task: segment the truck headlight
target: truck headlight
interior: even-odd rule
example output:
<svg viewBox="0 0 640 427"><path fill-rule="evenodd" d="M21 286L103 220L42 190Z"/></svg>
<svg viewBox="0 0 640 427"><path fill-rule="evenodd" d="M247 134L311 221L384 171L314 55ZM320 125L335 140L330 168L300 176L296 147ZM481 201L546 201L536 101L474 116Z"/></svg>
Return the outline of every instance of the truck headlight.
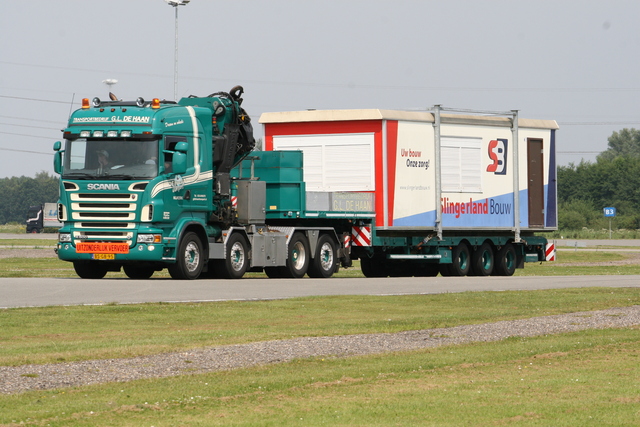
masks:
<svg viewBox="0 0 640 427"><path fill-rule="evenodd" d="M161 243L162 241L162 235L158 234L139 234L137 237L137 243Z"/></svg>
<svg viewBox="0 0 640 427"><path fill-rule="evenodd" d="M69 233L59 233L59 242L71 242L71 234Z"/></svg>

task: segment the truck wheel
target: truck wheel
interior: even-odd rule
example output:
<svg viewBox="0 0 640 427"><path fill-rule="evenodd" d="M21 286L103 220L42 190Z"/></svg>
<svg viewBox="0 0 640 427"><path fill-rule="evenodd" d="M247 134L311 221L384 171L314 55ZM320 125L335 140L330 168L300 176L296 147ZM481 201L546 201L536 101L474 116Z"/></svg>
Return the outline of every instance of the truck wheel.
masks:
<svg viewBox="0 0 640 427"><path fill-rule="evenodd" d="M155 271L155 269L151 267L147 267L135 265L128 264L123 266L124 271L127 276L132 279L139 279L141 280L148 279L152 276Z"/></svg>
<svg viewBox="0 0 640 427"><path fill-rule="evenodd" d="M309 267L308 274L310 277L319 278L330 278L335 272L337 263L336 250L336 244L330 236L323 234L318 240L315 256Z"/></svg>
<svg viewBox="0 0 640 427"><path fill-rule="evenodd" d="M473 252L471 260L471 270L473 275L480 276L486 276L490 275L493 271L495 262L494 261L494 253L490 244L486 242Z"/></svg>
<svg viewBox="0 0 640 427"><path fill-rule="evenodd" d="M269 278L282 278L282 268L284 267L264 267L264 272L267 276Z"/></svg>
<svg viewBox="0 0 640 427"><path fill-rule="evenodd" d="M74 270L78 276L84 279L102 279L106 275L107 271L106 266L101 264L97 262L91 262L77 261L73 262Z"/></svg>
<svg viewBox="0 0 640 427"><path fill-rule="evenodd" d="M451 276L464 276L468 274L470 270L470 252L467 244L462 242L457 246L453 249L452 256L452 263L448 269Z"/></svg>
<svg viewBox="0 0 640 427"><path fill-rule="evenodd" d="M244 236L239 233L233 233L230 237L227 243L227 258L221 261L222 265L221 272L224 278L231 279L238 279L242 278L248 268L248 244Z"/></svg>
<svg viewBox="0 0 640 427"><path fill-rule="evenodd" d="M198 278L203 268L205 261L203 255L202 244L196 233L188 232L183 237L178 248L176 263L169 266L168 270L172 278L178 280L192 280Z"/></svg>
<svg viewBox="0 0 640 427"><path fill-rule="evenodd" d="M498 252L496 256L496 263L495 265L494 274L501 276L511 276L515 273L517 259L515 247L510 242L501 248Z"/></svg>
<svg viewBox="0 0 640 427"><path fill-rule="evenodd" d="M291 239L288 246L288 256L285 267L282 266L281 277L290 278L301 278L306 274L310 264L309 257L310 257L309 244L308 240L304 234L299 232L295 232Z"/></svg>

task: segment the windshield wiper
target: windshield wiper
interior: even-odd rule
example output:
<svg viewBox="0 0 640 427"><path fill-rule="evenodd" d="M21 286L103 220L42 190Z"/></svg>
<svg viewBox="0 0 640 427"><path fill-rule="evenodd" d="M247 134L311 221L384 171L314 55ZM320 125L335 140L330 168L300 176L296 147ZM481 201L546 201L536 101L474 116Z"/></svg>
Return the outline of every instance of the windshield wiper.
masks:
<svg viewBox="0 0 640 427"><path fill-rule="evenodd" d="M126 180L139 179L133 175L129 174L108 174L108 173L104 175L99 178L108 179L121 179Z"/></svg>
<svg viewBox="0 0 640 427"><path fill-rule="evenodd" d="M89 179L94 179L96 178L95 174L91 174L86 172L68 172L63 175L62 178L68 178Z"/></svg>

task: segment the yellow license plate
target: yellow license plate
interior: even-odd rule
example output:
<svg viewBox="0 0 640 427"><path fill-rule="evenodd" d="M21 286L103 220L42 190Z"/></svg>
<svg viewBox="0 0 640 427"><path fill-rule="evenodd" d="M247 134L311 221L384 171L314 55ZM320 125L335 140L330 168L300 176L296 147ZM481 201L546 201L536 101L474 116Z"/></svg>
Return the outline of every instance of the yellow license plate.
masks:
<svg viewBox="0 0 640 427"><path fill-rule="evenodd" d="M92 259L97 260L114 260L115 258L115 254L111 254L95 253L97 254L92 254Z"/></svg>

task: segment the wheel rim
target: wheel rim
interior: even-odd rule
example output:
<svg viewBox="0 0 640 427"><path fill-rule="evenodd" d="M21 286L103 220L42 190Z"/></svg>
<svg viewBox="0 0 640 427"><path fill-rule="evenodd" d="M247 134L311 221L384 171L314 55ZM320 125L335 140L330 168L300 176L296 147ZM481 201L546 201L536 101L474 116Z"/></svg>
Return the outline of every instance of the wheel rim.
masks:
<svg viewBox="0 0 640 427"><path fill-rule="evenodd" d="M492 255L491 251L488 250L483 252L482 257L482 266L484 270L487 270L491 268L493 262Z"/></svg>
<svg viewBox="0 0 640 427"><path fill-rule="evenodd" d="M199 249L196 243L190 242L186 245L185 252L185 266L189 272L194 272L198 268L200 261L200 256Z"/></svg>
<svg viewBox="0 0 640 427"><path fill-rule="evenodd" d="M329 243L324 243L321 248L320 255L320 263L323 270L327 271L332 268L333 264L333 249Z"/></svg>
<svg viewBox="0 0 640 427"><path fill-rule="evenodd" d="M293 247L291 258L292 264L294 269L298 270L302 269L305 264L306 260L306 254L304 246L302 242L298 241Z"/></svg>
<svg viewBox="0 0 640 427"><path fill-rule="evenodd" d="M243 268L245 260L244 248L243 245L236 241L232 246L230 252L230 260L231 266L234 271L239 271Z"/></svg>
<svg viewBox="0 0 640 427"><path fill-rule="evenodd" d="M507 251L504 258L504 263L508 270L512 269L515 261L515 257L513 252L511 251Z"/></svg>
<svg viewBox="0 0 640 427"><path fill-rule="evenodd" d="M461 251L458 258L458 262L461 270L465 270L467 267L469 261L468 259L468 255L466 252L462 251Z"/></svg>

